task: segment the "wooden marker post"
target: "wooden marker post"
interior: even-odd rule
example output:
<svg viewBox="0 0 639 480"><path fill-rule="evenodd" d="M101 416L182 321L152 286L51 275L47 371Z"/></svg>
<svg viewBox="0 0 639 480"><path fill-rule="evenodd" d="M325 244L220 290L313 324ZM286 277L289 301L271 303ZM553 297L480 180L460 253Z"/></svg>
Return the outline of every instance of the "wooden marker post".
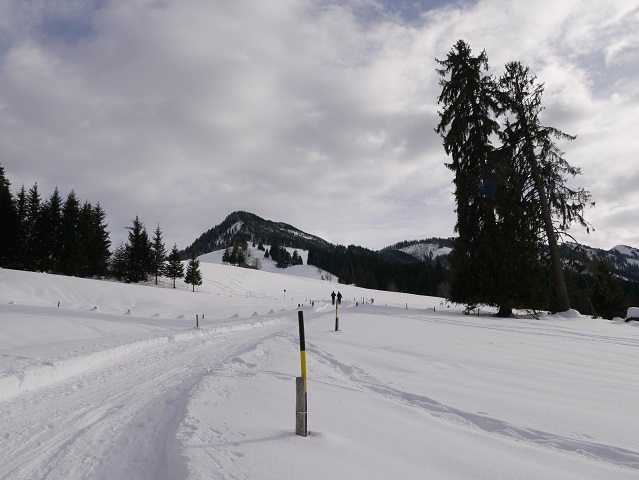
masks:
<svg viewBox="0 0 639 480"><path fill-rule="evenodd" d="M303 311L298 311L300 342L301 377L296 377L296 435L305 437L308 436L307 421L307 389L306 366L305 341L303 315Z"/></svg>
<svg viewBox="0 0 639 480"><path fill-rule="evenodd" d="M339 329L339 323L338 308L339 302L336 301L336 312L335 327L335 331L338 331Z"/></svg>

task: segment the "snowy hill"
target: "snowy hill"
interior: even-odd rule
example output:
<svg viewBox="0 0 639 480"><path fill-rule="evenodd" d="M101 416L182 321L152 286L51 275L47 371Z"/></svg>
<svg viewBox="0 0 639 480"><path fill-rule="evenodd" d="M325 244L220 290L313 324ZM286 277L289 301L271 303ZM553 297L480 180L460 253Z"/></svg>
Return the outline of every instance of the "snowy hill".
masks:
<svg viewBox="0 0 639 480"><path fill-rule="evenodd" d="M431 262L439 258L444 269L448 267L447 256L452 250L453 245L451 239L435 237L421 240L403 241L376 251L352 245L348 247L350 255L360 255L358 262L362 268L359 278L355 280L352 266L345 267L343 260L343 247L334 245L316 236L304 232L286 223L269 221L248 212L233 212L221 223L203 234L182 252L183 258L187 258L193 248L198 254L215 251L232 246L238 241L244 241L251 245L255 242L267 244L274 242L294 250L314 251L313 263L334 270L329 274L335 278L338 274L345 278L350 273L350 279L360 285L391 289L399 284L404 286L405 291L427 294L433 294L437 292L436 286L427 287L419 284L417 276L409 274L415 269L406 269L405 265L414 265L419 262ZM567 243L562 245L562 254L567 264L589 264L599 258L607 258L614 273L625 280L639 282L639 250L628 246L618 246L608 251L591 247ZM394 271L393 282L385 278L385 272ZM385 267L374 269L375 265L380 265L386 262ZM307 264L308 253L304 260Z"/></svg>
<svg viewBox="0 0 639 480"><path fill-rule="evenodd" d="M639 342L639 322L592 320L573 311L564 316L506 319L464 315L459 307L442 305L441 299L362 289L321 280L312 266L276 272L266 263L262 272L218 264L219 251L200 258L204 284L194 293L185 285L133 285L0 269L0 417L2 421L0 479L126 479L290 478L301 473L309 480L333 478L470 480L475 479L635 479L639 471L639 417L631 413L639 394L639 365L633 361ZM298 310L305 316L310 437L295 437L295 377L300 375ZM330 292L340 289L344 296L338 333L334 328L336 311L330 302Z"/></svg>
<svg viewBox="0 0 639 480"><path fill-rule="evenodd" d="M251 243L258 242L269 244L276 242L281 245L307 250L312 247L324 249L331 249L333 245L320 238L302 231L286 223L267 220L248 212L239 211L229 214L222 222L201 235L184 252L189 253L192 249L200 254L222 249L232 246L240 239Z"/></svg>
<svg viewBox="0 0 639 480"><path fill-rule="evenodd" d="M616 246L609 250L605 250L588 246L567 243L562 245L562 254L565 260L570 260L578 264L582 264L595 261L599 258L607 259L613 270L620 277L632 281L639 281L639 249L622 245ZM420 261L425 261L443 258L452 251L452 243L447 239L434 238L425 240L405 241L385 248L380 252L391 258L399 252L406 254Z"/></svg>
<svg viewBox="0 0 639 480"><path fill-rule="evenodd" d="M639 266L639 249L638 249L623 245L619 245L612 248L610 252L614 254L615 252L621 255L627 263L632 265Z"/></svg>
<svg viewBox="0 0 639 480"><path fill-rule="evenodd" d="M593 261L602 258L607 260L615 274L624 279L636 282L639 282L639 249L621 245L616 246L609 250L605 250L586 246L578 246L574 244L564 244L562 253L566 258L570 258L577 263L584 264L584 253L589 261Z"/></svg>
<svg viewBox="0 0 639 480"><path fill-rule="evenodd" d="M320 278L322 274L316 267L307 265L308 257L308 251L291 247L283 247L291 254L297 251L305 265L298 265L289 267L285 269L276 267L276 262L269 258L265 258L265 252L249 244L246 251L248 259L256 258L260 260L261 267L260 270L268 272L272 272L311 278ZM224 264L223 260L224 250L218 250L198 256L200 262L222 265ZM262 246L266 249L270 249L271 245L265 244Z"/></svg>
<svg viewBox="0 0 639 480"><path fill-rule="evenodd" d="M401 248L399 250L413 256L422 261L448 255L452 250L452 248L447 246L441 246L440 244L426 243L415 243L415 244Z"/></svg>

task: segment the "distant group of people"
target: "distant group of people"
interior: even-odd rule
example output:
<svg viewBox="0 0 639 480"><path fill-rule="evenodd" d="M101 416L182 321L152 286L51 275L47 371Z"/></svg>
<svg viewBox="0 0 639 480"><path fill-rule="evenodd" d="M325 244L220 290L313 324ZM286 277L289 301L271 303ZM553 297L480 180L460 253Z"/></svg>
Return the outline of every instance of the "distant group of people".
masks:
<svg viewBox="0 0 639 480"><path fill-rule="evenodd" d="M337 294L333 291L331 295L332 301L332 305L336 305L335 304L337 298L337 305L341 305L342 294L338 291Z"/></svg>

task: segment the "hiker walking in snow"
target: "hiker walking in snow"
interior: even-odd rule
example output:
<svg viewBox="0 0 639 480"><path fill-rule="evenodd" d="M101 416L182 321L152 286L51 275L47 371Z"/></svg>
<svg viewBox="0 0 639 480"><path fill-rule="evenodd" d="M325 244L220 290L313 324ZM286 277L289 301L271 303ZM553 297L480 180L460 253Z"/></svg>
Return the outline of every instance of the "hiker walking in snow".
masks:
<svg viewBox="0 0 639 480"><path fill-rule="evenodd" d="M338 291L337 295L337 299L338 305L341 305L342 294Z"/></svg>
<svg viewBox="0 0 639 480"><path fill-rule="evenodd" d="M335 305L335 299L336 295L334 291L333 291L331 295L332 301L332 305Z"/></svg>

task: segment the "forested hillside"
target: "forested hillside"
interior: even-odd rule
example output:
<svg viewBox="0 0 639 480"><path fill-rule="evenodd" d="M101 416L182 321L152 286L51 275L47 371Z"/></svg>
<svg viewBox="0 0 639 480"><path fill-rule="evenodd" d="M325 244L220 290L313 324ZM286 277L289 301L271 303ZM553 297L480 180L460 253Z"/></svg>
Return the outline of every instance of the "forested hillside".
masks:
<svg viewBox="0 0 639 480"><path fill-rule="evenodd" d="M118 244L112 252L105 212L100 206L80 201L73 190L63 199L57 189L43 200L36 183L27 191L23 185L14 196L0 164L0 267L22 270L42 271L82 277L110 277L129 282L149 281L163 276L175 280L185 275L181 261L190 258L189 278L197 284L196 256L224 248L227 263L252 268L260 268L259 257L246 261L242 256L248 242L270 245L262 251L281 268L302 263L301 257L283 247L308 251L308 264L316 266L338 278L340 282L367 288L435 296L450 299L452 272L449 259L455 243L454 239L431 238L423 240L403 241L378 251L354 245L335 245L283 222L273 222L247 212L233 212L221 223L204 233L182 252L174 244L168 253L163 241L163 232L158 224L151 236L138 216L133 220L126 243ZM628 306L639 305L639 251L633 247L617 246L609 251L565 243L561 248L570 303L581 313L607 317L622 316ZM551 308L530 304L528 308L545 310Z"/></svg>

